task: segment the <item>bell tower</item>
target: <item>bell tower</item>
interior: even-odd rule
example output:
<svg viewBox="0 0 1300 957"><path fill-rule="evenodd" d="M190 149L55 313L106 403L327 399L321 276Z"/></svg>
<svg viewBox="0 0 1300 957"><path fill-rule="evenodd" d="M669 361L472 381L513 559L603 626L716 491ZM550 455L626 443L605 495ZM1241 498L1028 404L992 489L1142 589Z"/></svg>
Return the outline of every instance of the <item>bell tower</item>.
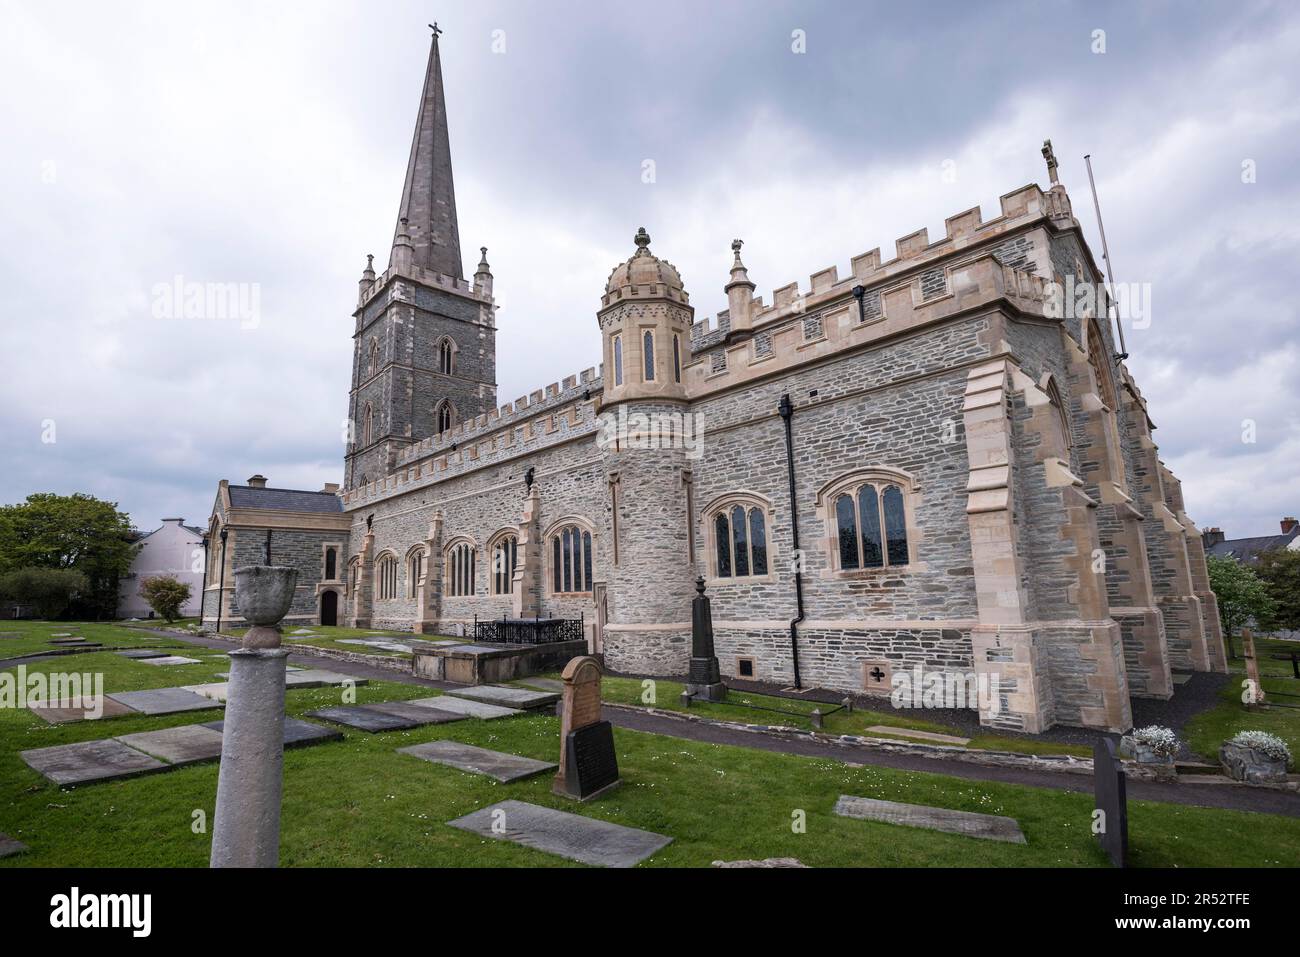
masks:
<svg viewBox="0 0 1300 957"><path fill-rule="evenodd" d="M355 318L353 375L349 397L349 431L345 467L346 487L351 488L386 477L403 448L495 408L495 308L486 248L472 281L464 278L454 192L438 30L435 23L387 270L377 276L370 259L361 277Z"/></svg>

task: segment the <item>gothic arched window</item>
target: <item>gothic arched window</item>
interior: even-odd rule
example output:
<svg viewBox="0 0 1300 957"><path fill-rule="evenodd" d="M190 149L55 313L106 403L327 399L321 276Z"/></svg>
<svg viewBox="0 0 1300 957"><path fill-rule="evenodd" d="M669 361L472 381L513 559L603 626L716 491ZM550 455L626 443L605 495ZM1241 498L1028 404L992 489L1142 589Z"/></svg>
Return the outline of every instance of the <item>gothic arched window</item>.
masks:
<svg viewBox="0 0 1300 957"><path fill-rule="evenodd" d="M589 593L592 589L592 572L593 566L592 537L590 531L575 524L567 524L553 532L550 537L551 577L550 577L552 594L566 594Z"/></svg>
<svg viewBox="0 0 1300 957"><path fill-rule="evenodd" d="M362 445L367 446L372 442L373 432L373 410L371 404L367 403L364 408L362 432Z"/></svg>
<svg viewBox="0 0 1300 957"><path fill-rule="evenodd" d="M437 408L436 415L436 432L439 434L449 431L454 423L454 409L449 400L443 400Z"/></svg>
<svg viewBox="0 0 1300 957"><path fill-rule="evenodd" d="M818 497L823 516L831 528L831 564L834 571L849 572L910 565L913 561L909 536L912 486L904 474L891 469L874 469L845 477L824 488Z"/></svg>
<svg viewBox="0 0 1300 957"><path fill-rule="evenodd" d="M502 533L490 543L492 594L507 595L513 593L513 580L517 562L518 540L514 533Z"/></svg>
<svg viewBox="0 0 1300 957"><path fill-rule="evenodd" d="M681 366L680 337L674 333L673 340L673 358L674 378L676 383L681 383Z"/></svg>
<svg viewBox="0 0 1300 957"><path fill-rule="evenodd" d="M323 579L327 581L332 581L336 579L337 559L337 550L333 547L327 547L325 551L324 562L324 572Z"/></svg>
<svg viewBox="0 0 1300 957"><path fill-rule="evenodd" d="M441 342L439 350L439 371L445 375L451 375L454 368L454 344L450 338L444 338Z"/></svg>
<svg viewBox="0 0 1300 957"><path fill-rule="evenodd" d="M416 546L407 554L407 598L417 598L419 585L423 583L425 576L425 560L426 554L423 546Z"/></svg>
<svg viewBox="0 0 1300 957"><path fill-rule="evenodd" d="M623 382L623 370L622 341L621 336L615 336L612 344L614 371L614 386L620 386Z"/></svg>
<svg viewBox="0 0 1300 957"><path fill-rule="evenodd" d="M655 380L654 336L652 331L646 330L643 335L644 380L648 382Z"/></svg>
<svg viewBox="0 0 1300 957"><path fill-rule="evenodd" d="M710 545L710 570L714 578L725 579L767 577L772 566L768 540L770 505L756 495L736 493L716 500L705 509Z"/></svg>
<svg viewBox="0 0 1300 957"><path fill-rule="evenodd" d="M373 375L378 371L379 365L379 346L376 338L371 338L369 348L367 366L367 375Z"/></svg>
<svg viewBox="0 0 1300 957"><path fill-rule="evenodd" d="M471 542L462 540L449 544L446 555L446 594L453 596L471 596L475 594L475 576L476 564L475 549Z"/></svg>
<svg viewBox="0 0 1300 957"><path fill-rule="evenodd" d="M376 563L376 595L379 600L389 600L397 597L398 563L396 556L386 552Z"/></svg>

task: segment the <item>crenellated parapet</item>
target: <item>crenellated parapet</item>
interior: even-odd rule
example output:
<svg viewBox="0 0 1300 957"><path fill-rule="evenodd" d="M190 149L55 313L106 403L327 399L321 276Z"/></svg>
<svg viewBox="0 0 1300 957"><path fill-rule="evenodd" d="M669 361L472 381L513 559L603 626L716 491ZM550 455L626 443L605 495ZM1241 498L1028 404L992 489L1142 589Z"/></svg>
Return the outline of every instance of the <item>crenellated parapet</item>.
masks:
<svg viewBox="0 0 1300 957"><path fill-rule="evenodd" d="M393 468L382 478L341 493L345 509L439 482L495 463L531 453L595 432L599 427L598 406L603 384L596 368L590 368L489 413L459 423L438 436L427 438L398 452Z"/></svg>
<svg viewBox="0 0 1300 957"><path fill-rule="evenodd" d="M875 305L869 310L860 307L852 294L820 300L817 307L787 314L785 318L756 325L752 337L734 341L719 341L710 349L696 352L684 371L688 394L694 399L879 340L939 322L970 311L1005 303L1022 313L1038 316L1045 315L1045 282L1039 275L1005 265L992 253L939 265L942 289L927 288L921 274L913 274L902 281L875 287L863 296L872 295ZM786 297L778 290L778 302Z"/></svg>

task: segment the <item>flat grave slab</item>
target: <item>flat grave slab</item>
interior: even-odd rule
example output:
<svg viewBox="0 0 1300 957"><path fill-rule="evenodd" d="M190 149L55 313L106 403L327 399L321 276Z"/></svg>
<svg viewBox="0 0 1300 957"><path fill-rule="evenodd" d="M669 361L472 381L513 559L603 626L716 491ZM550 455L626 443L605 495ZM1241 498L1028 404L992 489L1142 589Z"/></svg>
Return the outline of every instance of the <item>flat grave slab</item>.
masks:
<svg viewBox="0 0 1300 957"><path fill-rule="evenodd" d="M450 740L440 740L396 749L400 753L409 754L426 761L449 766L459 770L489 776L502 783L507 783L557 769L557 764L482 748Z"/></svg>
<svg viewBox="0 0 1300 957"><path fill-rule="evenodd" d="M346 706L333 706L306 713L307 716L321 719L370 733L375 733L393 730L406 730L428 722L385 713L362 706L350 705Z"/></svg>
<svg viewBox="0 0 1300 957"><path fill-rule="evenodd" d="M439 696L415 700L409 703L416 705L487 720L508 717L521 714L521 711L450 695Z"/></svg>
<svg viewBox="0 0 1300 957"><path fill-rule="evenodd" d="M118 736L115 740L175 766L213 759L220 756L222 747L222 734L201 725L187 725L166 729Z"/></svg>
<svg viewBox="0 0 1300 957"><path fill-rule="evenodd" d="M73 637L72 633L68 633L51 633L50 638L66 638Z"/></svg>
<svg viewBox="0 0 1300 957"><path fill-rule="evenodd" d="M615 867L631 867L673 842L671 837L596 819L508 799L449 822L450 826L489 838L505 840L591 865ZM497 810L503 813L504 834L493 833Z"/></svg>
<svg viewBox="0 0 1300 957"><path fill-rule="evenodd" d="M51 724L61 724L84 720L98 720L136 713L134 709L117 702L106 695L101 699L99 708L92 708L89 699L65 699L42 705L30 704L28 707L31 712ZM90 711L100 711L97 718L88 716Z"/></svg>
<svg viewBox="0 0 1300 957"><path fill-rule="evenodd" d="M835 804L834 813L840 816L922 828L984 839L1023 844L1026 840L1017 821L1012 818L912 804L842 795Z"/></svg>
<svg viewBox="0 0 1300 957"><path fill-rule="evenodd" d="M90 642L84 638L76 637L62 638L52 639L47 643L65 647L103 647L102 643L96 642Z"/></svg>
<svg viewBox="0 0 1300 957"><path fill-rule="evenodd" d="M916 739L923 742L963 746L969 743L969 738L911 729L880 725L876 725L865 728L868 733L881 733Z"/></svg>
<svg viewBox="0 0 1300 957"><path fill-rule="evenodd" d="M283 743L286 748L303 745L341 740L344 736L340 731L286 716L284 726L284 734ZM200 727L213 730L220 733L224 731L224 720L203 723Z"/></svg>
<svg viewBox="0 0 1300 957"><path fill-rule="evenodd" d="M107 697L146 715L162 715L221 707L220 703L182 687L174 687L112 694Z"/></svg>
<svg viewBox="0 0 1300 957"><path fill-rule="evenodd" d="M563 690L563 682L559 680L542 677L528 677L519 679L517 683L545 691L558 693Z"/></svg>
<svg viewBox="0 0 1300 957"><path fill-rule="evenodd" d="M0 858L4 858L25 852L29 848L24 843L3 833L0 833Z"/></svg>
<svg viewBox="0 0 1300 957"><path fill-rule="evenodd" d="M132 649L134 650L120 651L116 652L117 655L125 658L145 660L170 656L167 652L150 649Z"/></svg>
<svg viewBox="0 0 1300 957"><path fill-rule="evenodd" d="M339 686L351 681L356 686L360 687L368 684L368 679L354 677L322 669L306 669L286 674L286 688L310 688L328 686Z"/></svg>
<svg viewBox="0 0 1300 957"><path fill-rule="evenodd" d="M111 738L24 751L19 754L28 766L58 785L79 784L137 775L165 769L167 765L148 755Z"/></svg>
<svg viewBox="0 0 1300 957"><path fill-rule="evenodd" d="M196 659L183 656L171 655L166 655L161 657L142 659L143 663L154 666L184 665L189 664L200 663L199 659Z"/></svg>
<svg viewBox="0 0 1300 957"><path fill-rule="evenodd" d="M219 682L215 683L181 686L186 690L218 702L224 702L228 700L229 682Z"/></svg>
<svg viewBox="0 0 1300 957"><path fill-rule="evenodd" d="M482 685L446 691L448 695L519 709L528 709L546 706L559 700L560 695L552 692L535 691L524 688L490 685Z"/></svg>
<svg viewBox="0 0 1300 957"><path fill-rule="evenodd" d="M367 709L390 715L415 721L420 725L448 723L465 719L466 715L443 711L431 707L415 705L409 702L383 702L364 705Z"/></svg>

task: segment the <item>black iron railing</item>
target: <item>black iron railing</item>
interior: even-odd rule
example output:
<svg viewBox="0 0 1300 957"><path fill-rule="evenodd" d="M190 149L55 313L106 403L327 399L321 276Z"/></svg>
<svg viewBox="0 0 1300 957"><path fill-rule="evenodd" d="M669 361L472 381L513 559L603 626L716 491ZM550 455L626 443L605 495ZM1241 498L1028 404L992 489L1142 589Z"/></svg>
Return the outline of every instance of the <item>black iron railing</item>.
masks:
<svg viewBox="0 0 1300 957"><path fill-rule="evenodd" d="M479 620L476 616L474 624L474 639L478 642L517 644L543 644L584 639L584 618L574 619L548 618Z"/></svg>

